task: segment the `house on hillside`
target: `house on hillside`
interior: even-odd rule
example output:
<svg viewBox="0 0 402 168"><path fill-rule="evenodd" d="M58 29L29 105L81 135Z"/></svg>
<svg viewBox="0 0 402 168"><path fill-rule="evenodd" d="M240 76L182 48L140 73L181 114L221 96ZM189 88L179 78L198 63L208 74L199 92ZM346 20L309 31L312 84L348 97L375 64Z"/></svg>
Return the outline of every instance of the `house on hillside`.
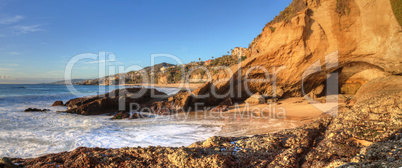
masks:
<svg viewBox="0 0 402 168"><path fill-rule="evenodd" d="M237 58L241 58L242 56L246 56L247 54L247 50L248 50L247 48L239 47L235 47L235 48L231 50L231 56L237 59Z"/></svg>
<svg viewBox="0 0 402 168"><path fill-rule="evenodd" d="M165 73L168 68L167 66L162 66L160 69L161 72L164 73Z"/></svg>
<svg viewBox="0 0 402 168"><path fill-rule="evenodd" d="M192 65L195 66L199 65L199 62L191 62L189 63L188 64L188 65Z"/></svg>
<svg viewBox="0 0 402 168"><path fill-rule="evenodd" d="M150 75L154 75L155 74L155 70L153 68L149 73Z"/></svg>
<svg viewBox="0 0 402 168"><path fill-rule="evenodd" d="M207 66L211 64L212 62L212 60L208 60L204 62L204 65Z"/></svg>

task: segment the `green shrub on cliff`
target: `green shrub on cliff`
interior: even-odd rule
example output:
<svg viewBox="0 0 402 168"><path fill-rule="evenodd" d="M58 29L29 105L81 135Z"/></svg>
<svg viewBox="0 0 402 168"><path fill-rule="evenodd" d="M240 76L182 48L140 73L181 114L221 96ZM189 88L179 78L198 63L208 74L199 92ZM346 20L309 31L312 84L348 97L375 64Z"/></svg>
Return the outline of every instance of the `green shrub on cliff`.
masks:
<svg viewBox="0 0 402 168"><path fill-rule="evenodd" d="M291 4L286 8L282 11L281 11L279 15L274 18L273 20L268 23L267 23L265 27L268 27L276 23L284 21L288 22L289 21L295 16L296 16L298 12L302 11L307 8L307 5L305 1L303 0L293 0Z"/></svg>
<svg viewBox="0 0 402 168"><path fill-rule="evenodd" d="M276 28L271 26L268 28L272 31L270 32L275 32Z"/></svg>
<svg viewBox="0 0 402 168"><path fill-rule="evenodd" d="M247 59L247 56L242 56L239 58L239 62L241 62Z"/></svg>
<svg viewBox="0 0 402 168"><path fill-rule="evenodd" d="M182 70L181 68L183 67L179 66L177 66L173 68L168 68L167 73L166 71L168 83L179 83L181 81L183 73L182 75Z"/></svg>
<svg viewBox="0 0 402 168"><path fill-rule="evenodd" d="M337 0L336 8L335 10L338 14L343 15L348 15L350 14L350 10L349 5L350 0Z"/></svg>
<svg viewBox="0 0 402 168"><path fill-rule="evenodd" d="M210 65L211 66L230 66L234 65L238 63L238 60L233 57L234 56L227 55L223 55L222 57L214 59Z"/></svg>
<svg viewBox="0 0 402 168"><path fill-rule="evenodd" d="M400 25L401 27L402 25L402 0L391 0L391 4L393 11L394 14L396 18Z"/></svg>

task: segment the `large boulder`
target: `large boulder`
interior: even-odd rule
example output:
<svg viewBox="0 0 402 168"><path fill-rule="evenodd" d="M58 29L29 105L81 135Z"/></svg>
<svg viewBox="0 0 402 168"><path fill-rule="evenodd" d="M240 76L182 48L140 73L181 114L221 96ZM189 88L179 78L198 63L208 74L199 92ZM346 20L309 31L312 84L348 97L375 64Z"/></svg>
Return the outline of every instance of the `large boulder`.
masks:
<svg viewBox="0 0 402 168"><path fill-rule="evenodd" d="M168 98L168 100L166 101L155 102L152 109L155 114L162 115L166 115L178 112L186 111L190 109L192 104L191 105L192 96L191 92L185 90L181 90L176 94Z"/></svg>
<svg viewBox="0 0 402 168"><path fill-rule="evenodd" d="M86 115L97 115L117 112L119 111L123 111L127 112L131 109L135 109L149 106L156 101L164 100L168 97L165 93L157 91L156 89L151 88L127 88L123 89L118 89L106 94L96 96L79 98L69 100L66 104L68 108L66 112L71 113ZM135 103L136 107L135 108L131 107L132 103Z"/></svg>
<svg viewBox="0 0 402 168"><path fill-rule="evenodd" d="M98 98L96 99L90 99L93 101L83 101L87 103L85 103L78 106L74 108L70 108L66 111L69 113L72 113L84 115L97 115L110 113L119 111L118 104L119 106L118 100L113 98Z"/></svg>
<svg viewBox="0 0 402 168"><path fill-rule="evenodd" d="M265 99L261 94L257 93L248 98L245 102L251 104L263 104L265 103Z"/></svg>
<svg viewBox="0 0 402 168"><path fill-rule="evenodd" d="M63 101L56 101L51 105L54 106L64 106L64 105Z"/></svg>
<svg viewBox="0 0 402 168"><path fill-rule="evenodd" d="M185 91L181 91L175 95L174 96L173 103L175 107L180 108L187 109L189 107L191 100L191 92Z"/></svg>
<svg viewBox="0 0 402 168"><path fill-rule="evenodd" d="M402 76L389 76L391 77L378 78L371 81L370 81L362 86L357 92L352 99L350 103L352 105L356 103L359 103L371 98L375 97L379 97L392 94L401 92L402 95Z"/></svg>
<svg viewBox="0 0 402 168"><path fill-rule="evenodd" d="M85 103L91 102L99 98L101 96L93 96L91 97L84 97L72 99L66 102L65 105L66 105L68 109L72 109L77 108L82 105L87 104Z"/></svg>

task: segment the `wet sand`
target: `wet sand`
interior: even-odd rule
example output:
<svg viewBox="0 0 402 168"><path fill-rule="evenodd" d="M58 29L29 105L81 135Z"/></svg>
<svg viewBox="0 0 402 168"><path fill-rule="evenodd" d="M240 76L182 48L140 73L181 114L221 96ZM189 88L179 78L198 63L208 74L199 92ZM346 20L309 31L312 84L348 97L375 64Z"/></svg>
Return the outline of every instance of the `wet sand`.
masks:
<svg viewBox="0 0 402 168"><path fill-rule="evenodd" d="M212 123L221 126L221 130L218 136L250 136L258 134L263 134L275 132L286 129L294 128L308 123L321 116L326 115L325 111L321 111L322 108L316 104L310 102L301 97L294 97L281 100L275 103L270 104L253 104L241 103L230 106L228 111L222 112L216 112L211 110L211 107L197 107L188 113L178 113L170 116L180 124L191 123ZM326 104L330 106L334 104Z"/></svg>

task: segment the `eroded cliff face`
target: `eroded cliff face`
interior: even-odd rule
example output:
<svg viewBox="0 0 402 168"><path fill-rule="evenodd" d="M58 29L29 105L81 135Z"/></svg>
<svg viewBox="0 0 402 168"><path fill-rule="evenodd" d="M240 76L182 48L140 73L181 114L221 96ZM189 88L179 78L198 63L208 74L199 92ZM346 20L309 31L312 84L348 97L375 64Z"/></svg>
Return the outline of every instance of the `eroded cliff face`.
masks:
<svg viewBox="0 0 402 168"><path fill-rule="evenodd" d="M390 2L386 0L352 0L348 1L326 0L305 0L301 2L307 7L299 11L295 17L280 22L267 24L260 35L250 45L248 58L239 65L231 67L232 73L221 74L194 92L197 95L205 94L215 89L216 93L226 93L232 88L230 96L236 99L243 99L249 97L250 92L254 93L258 92L272 96L302 96L309 93L322 94L321 91L325 90L327 74L338 74L331 76L339 80L339 92L347 94L353 94L365 83L375 78L396 75L402 75L402 30L393 13ZM194 99L194 101L202 101L208 104L213 104L218 101L212 97L207 99ZM269 70L269 79L267 74L264 70ZM266 79L264 80L249 80L251 79ZM273 82L276 84L276 91L274 88ZM245 84L249 90L245 89Z"/></svg>

